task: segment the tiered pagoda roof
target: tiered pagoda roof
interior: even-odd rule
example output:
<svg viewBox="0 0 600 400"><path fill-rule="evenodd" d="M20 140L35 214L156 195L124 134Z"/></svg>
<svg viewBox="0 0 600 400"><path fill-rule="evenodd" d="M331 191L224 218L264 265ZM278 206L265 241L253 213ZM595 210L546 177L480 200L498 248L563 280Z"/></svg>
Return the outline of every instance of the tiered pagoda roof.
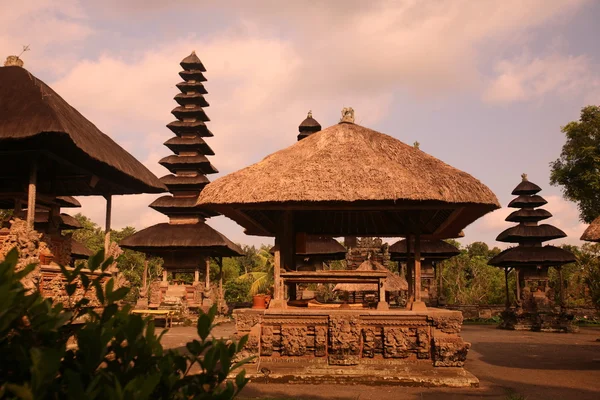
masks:
<svg viewBox="0 0 600 400"><path fill-rule="evenodd" d="M204 124L210 120L202 108L210 106L203 95L207 93L202 82L207 81L203 74L206 70L199 58L193 53L182 60L180 64L183 69L179 74L184 81L175 85L182 92L173 97L178 104L171 112L178 119L166 125L175 135L163 144L175 154L163 158L158 162L172 173L159 179L169 190L170 194L157 199L148 206L170 217L169 223L155 225L140 231L121 242L120 246L163 257L166 267L189 266L196 265L203 256L232 256L241 255L241 249L222 235L204 223L205 219L219 214L197 205L198 196L209 182L207 175L219 172L210 162L207 156L213 156L214 152L203 138L214 136Z"/></svg>
<svg viewBox="0 0 600 400"><path fill-rule="evenodd" d="M312 117L312 111L309 111L306 118L299 126L299 133L297 137L299 141L322 129L321 125Z"/></svg>
<svg viewBox="0 0 600 400"><path fill-rule="evenodd" d="M441 261L458 255L460 252L455 246L442 240L420 240L420 254L423 259ZM403 261L407 260L407 254L406 239L403 239L390 246L389 250L391 258L396 261ZM411 255L414 255L414 240L411 239L411 247L410 249Z"/></svg>
<svg viewBox="0 0 600 400"><path fill-rule="evenodd" d="M513 212L505 219L510 222L518 222L518 225L509 228L499 234L496 240L508 243L517 243L517 246L505 250L490 260L489 264L500 267L543 266L558 266L575 261L574 255L569 251L550 245L542 246L543 242L560 238L567 237L563 231L549 224L537 224L551 217L551 213L538 207L545 205L547 201L537 194L541 191L540 187L527 179L527 175L523 173L521 182L511 193L517 196L507 206L520 209Z"/></svg>

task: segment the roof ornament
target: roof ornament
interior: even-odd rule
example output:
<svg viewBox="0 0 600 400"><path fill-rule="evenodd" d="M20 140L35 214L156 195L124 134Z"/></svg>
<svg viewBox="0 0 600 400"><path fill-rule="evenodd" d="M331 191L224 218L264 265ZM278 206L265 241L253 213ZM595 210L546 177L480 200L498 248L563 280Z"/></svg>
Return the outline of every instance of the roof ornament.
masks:
<svg viewBox="0 0 600 400"><path fill-rule="evenodd" d="M313 118L312 114L312 110L309 110L307 114L307 118Z"/></svg>
<svg viewBox="0 0 600 400"><path fill-rule="evenodd" d="M522 181L528 181L528 178L526 173L524 173L520 176L522 177Z"/></svg>
<svg viewBox="0 0 600 400"><path fill-rule="evenodd" d="M8 56L4 64L4 66L14 66L23 67L24 63L22 59L20 59L20 56L27 51L30 51L29 45L24 45L23 48L22 52L18 55L17 56L13 55Z"/></svg>
<svg viewBox="0 0 600 400"><path fill-rule="evenodd" d="M355 119L354 115L354 111L352 107L344 107L341 113L342 115L342 119L341 117L340 122L345 122L354 123Z"/></svg>

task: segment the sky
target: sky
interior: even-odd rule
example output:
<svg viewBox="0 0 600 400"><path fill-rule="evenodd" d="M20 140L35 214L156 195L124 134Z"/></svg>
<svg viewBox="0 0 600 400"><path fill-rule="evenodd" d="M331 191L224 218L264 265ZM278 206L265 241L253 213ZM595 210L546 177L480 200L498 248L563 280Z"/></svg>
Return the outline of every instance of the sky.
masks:
<svg viewBox="0 0 600 400"><path fill-rule="evenodd" d="M504 248L494 237L512 225L503 219L511 212L506 207L523 172L541 188L553 218L547 221L565 231L569 237L552 243L576 243L586 226L579 221L576 205L563 199L560 187L549 186L550 163L558 157L565 139L560 127L578 118L582 106L600 103L600 24L600 0L481 0L421 0L391 1L333 0L320 2L263 0L180 0L173 2L158 0L30 0L24 1L0 0L0 57L20 53L24 44L31 48L21 56L27 68L160 177L169 173L157 161L171 152L161 144L174 135L164 126L172 121L180 61L194 50L206 66L209 127L215 136L206 140L216 153L210 160L221 172L210 179L235 171L295 142L298 126L310 109L323 128L338 123L342 107L353 106L358 123L411 144L418 141L422 150L484 182L497 196L503 208L485 216L467 228L463 244L479 241ZM140 229L168 219L147 206L157 195L116 196L113 200L113 228L132 226ZM209 224L236 242L246 244L273 243L271 238L246 236L237 224L223 216L210 219ZM80 197L83 213L102 226L105 204L102 198Z"/></svg>

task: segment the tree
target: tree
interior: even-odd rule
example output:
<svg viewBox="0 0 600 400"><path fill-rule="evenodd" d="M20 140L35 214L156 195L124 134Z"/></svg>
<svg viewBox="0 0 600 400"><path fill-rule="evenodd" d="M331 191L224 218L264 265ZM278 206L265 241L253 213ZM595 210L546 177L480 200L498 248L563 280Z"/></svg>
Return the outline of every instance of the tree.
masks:
<svg viewBox="0 0 600 400"><path fill-rule="evenodd" d="M35 264L16 271L18 253L14 248L0 264L0 352L2 359L0 366L0 398L39 399L122 399L233 399L247 382L243 370L232 380L229 375L250 359L235 362L248 338L242 338L239 343L213 339L210 334L215 325L216 305L207 313L200 312L197 327L197 337L187 343L185 352L163 349L160 342L163 333L157 333L153 322L131 313L128 306L120 307L119 303L126 295L129 288L123 287L114 290L113 278L103 285L101 276L95 278L81 272L83 264L72 271L61 268L66 283L65 290L70 297L80 285L84 290L84 295L78 302L68 301L69 308L64 308L62 303L52 304L51 299L46 299L37 291L25 290L20 280L35 269ZM92 271L98 270L105 271L113 259L105 260L101 250L91 258L86 266ZM89 306L89 295L94 292L102 307L94 309ZM66 345L72 341L77 344L74 348Z"/></svg>
<svg viewBox="0 0 600 400"><path fill-rule="evenodd" d="M581 110L580 120L571 122L561 129L567 138L559 158L551 164L551 173L550 180L551 184L563 186L563 194L566 199L576 202L580 213L580 218L588 224L600 215L600 106L587 106Z"/></svg>

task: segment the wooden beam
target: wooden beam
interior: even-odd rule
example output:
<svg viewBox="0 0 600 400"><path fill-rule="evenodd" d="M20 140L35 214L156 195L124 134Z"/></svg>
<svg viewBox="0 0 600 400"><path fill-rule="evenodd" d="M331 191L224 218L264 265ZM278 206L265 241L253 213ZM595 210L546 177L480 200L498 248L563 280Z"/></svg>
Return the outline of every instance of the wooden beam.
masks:
<svg viewBox="0 0 600 400"><path fill-rule="evenodd" d="M38 168L37 161L33 160L30 165L30 170L28 192L28 199L27 220L27 224L30 229L33 229L34 225L35 215L36 201L37 179L37 170Z"/></svg>
<svg viewBox="0 0 600 400"><path fill-rule="evenodd" d="M110 245L111 218L112 210L112 196L110 195L105 196L106 200L106 207L105 230L105 236L104 245L105 259L107 259Z"/></svg>

